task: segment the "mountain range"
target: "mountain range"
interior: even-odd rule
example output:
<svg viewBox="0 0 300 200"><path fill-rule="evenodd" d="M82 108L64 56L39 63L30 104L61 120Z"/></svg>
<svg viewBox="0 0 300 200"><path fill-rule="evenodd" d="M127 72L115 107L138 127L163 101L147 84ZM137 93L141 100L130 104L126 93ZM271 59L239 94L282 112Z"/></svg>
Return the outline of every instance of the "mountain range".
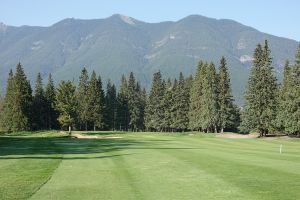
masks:
<svg viewBox="0 0 300 200"><path fill-rule="evenodd" d="M197 15L190 15L176 22L170 21L155 23L148 23L123 15L116 14L110 17L103 19L84 20L71 18L65 19L48 27L28 26L13 27L0 23L0 85L3 94L9 70L15 67L18 62L22 63L26 73L32 84L38 72L40 71L45 80L49 73L52 73L56 82L63 79L69 79L77 81L81 70L85 66L89 71L94 70L101 76L104 83L109 79L118 84L122 74L127 75L130 71L134 72L143 85L149 88L153 72L160 70L164 77L176 77L181 70L186 76L195 72L197 62L201 59L214 62L218 66L221 56L225 56L229 67L234 97L240 105L243 101L243 94L251 65L253 51L257 44L268 39L272 53L274 67L280 79L283 66L286 59L293 61L298 42L294 40L275 36L261 32L253 28L228 19L215 19Z"/></svg>

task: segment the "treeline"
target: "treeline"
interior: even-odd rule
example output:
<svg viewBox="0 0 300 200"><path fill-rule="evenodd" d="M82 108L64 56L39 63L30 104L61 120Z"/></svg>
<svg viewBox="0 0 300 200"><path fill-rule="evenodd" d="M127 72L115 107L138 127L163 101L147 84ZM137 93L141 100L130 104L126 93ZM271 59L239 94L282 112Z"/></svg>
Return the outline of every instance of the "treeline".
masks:
<svg viewBox="0 0 300 200"><path fill-rule="evenodd" d="M184 77L181 72L175 80L163 79L160 72L154 73L150 91L148 95L144 89L131 71L128 77L122 76L118 89L109 80L104 88L101 79L94 71L90 74L84 67L81 73L77 87L72 81L62 81L55 87L50 73L46 86L43 85L43 81L40 74L37 75L33 92L20 63L16 67L15 74L11 69L7 82L5 95L0 101L0 122L2 129L9 131L52 129L64 128L62 129L91 130L155 131L202 131L209 132L240 131L244 132L257 131L263 136L269 133L282 133L300 135L300 45L296 55L295 64L291 65L287 62L284 69L284 78L281 85L277 82L272 64L268 43L266 40L264 45L258 44L253 55L253 63L245 94L245 105L241 108L234 104L226 59L222 57L216 68L214 63L199 61L195 76Z"/></svg>
<svg viewBox="0 0 300 200"><path fill-rule="evenodd" d="M242 121L240 129L246 131L254 130L259 132L261 136L264 136L271 132L274 133L282 133L300 136L300 44L295 57L295 63L291 66L287 60L284 69L284 75L282 84L278 84L277 82L272 64L271 52L267 41L265 41L264 45L258 44L254 52L253 59L253 64L251 70L245 95L245 105L242 114Z"/></svg>

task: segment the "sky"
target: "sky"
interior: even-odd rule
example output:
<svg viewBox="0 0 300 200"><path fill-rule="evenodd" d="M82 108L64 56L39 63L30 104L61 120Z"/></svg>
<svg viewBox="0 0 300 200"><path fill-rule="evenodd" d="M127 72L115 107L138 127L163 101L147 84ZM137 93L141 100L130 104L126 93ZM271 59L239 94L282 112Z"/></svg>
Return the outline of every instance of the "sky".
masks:
<svg viewBox="0 0 300 200"><path fill-rule="evenodd" d="M300 0L147 0L76 0L0 0L0 21L8 25L18 26L23 25L49 26L63 19L67 18L90 19L105 18L115 14L123 14L145 22L176 21L189 15L196 14L219 19L231 19L252 27L267 33L300 41L300 14L299 10L300 6Z"/></svg>

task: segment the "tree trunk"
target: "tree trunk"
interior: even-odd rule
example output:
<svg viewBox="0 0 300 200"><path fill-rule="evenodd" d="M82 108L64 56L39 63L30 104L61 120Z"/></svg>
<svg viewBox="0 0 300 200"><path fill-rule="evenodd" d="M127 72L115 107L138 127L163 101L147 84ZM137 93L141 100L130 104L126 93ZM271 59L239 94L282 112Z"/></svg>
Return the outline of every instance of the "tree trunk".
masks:
<svg viewBox="0 0 300 200"><path fill-rule="evenodd" d="M71 137L71 126L69 124L69 134Z"/></svg>
<svg viewBox="0 0 300 200"><path fill-rule="evenodd" d="M87 122L85 122L85 131L87 131Z"/></svg>
<svg viewBox="0 0 300 200"><path fill-rule="evenodd" d="M221 129L221 132L223 135L224 131L223 126Z"/></svg>

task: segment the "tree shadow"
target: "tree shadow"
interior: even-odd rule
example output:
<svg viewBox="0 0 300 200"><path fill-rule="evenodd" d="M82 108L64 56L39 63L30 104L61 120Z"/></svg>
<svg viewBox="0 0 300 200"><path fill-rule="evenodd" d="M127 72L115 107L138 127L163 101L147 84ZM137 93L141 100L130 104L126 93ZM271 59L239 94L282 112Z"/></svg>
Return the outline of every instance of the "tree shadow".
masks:
<svg viewBox="0 0 300 200"><path fill-rule="evenodd" d="M141 142L133 140L128 140L124 139L120 140L114 139L76 139L68 137L4 137L0 137L0 159L16 159L20 158L55 159L62 159L57 156L59 154L70 155L74 155L69 158L65 156L63 159L78 159L105 158L110 155L83 156L75 156L81 154L95 154L111 152L114 153L123 149L127 148L128 146L136 144ZM119 155L111 155L111 157L117 156Z"/></svg>
<svg viewBox="0 0 300 200"><path fill-rule="evenodd" d="M125 155L131 155L129 154L121 154L120 151L128 149L135 150L149 150L153 149L160 150L179 150L200 149L204 149L200 147L179 147L173 146L170 139L153 139L147 140L143 138L139 140L135 139L128 139L123 138L119 139L111 138L82 139L67 137L25 137L20 136L16 137L0 137L0 159L63 159L67 160L78 159L97 159L115 157ZM138 151L133 153L139 153ZM103 154L108 153L110 154Z"/></svg>

